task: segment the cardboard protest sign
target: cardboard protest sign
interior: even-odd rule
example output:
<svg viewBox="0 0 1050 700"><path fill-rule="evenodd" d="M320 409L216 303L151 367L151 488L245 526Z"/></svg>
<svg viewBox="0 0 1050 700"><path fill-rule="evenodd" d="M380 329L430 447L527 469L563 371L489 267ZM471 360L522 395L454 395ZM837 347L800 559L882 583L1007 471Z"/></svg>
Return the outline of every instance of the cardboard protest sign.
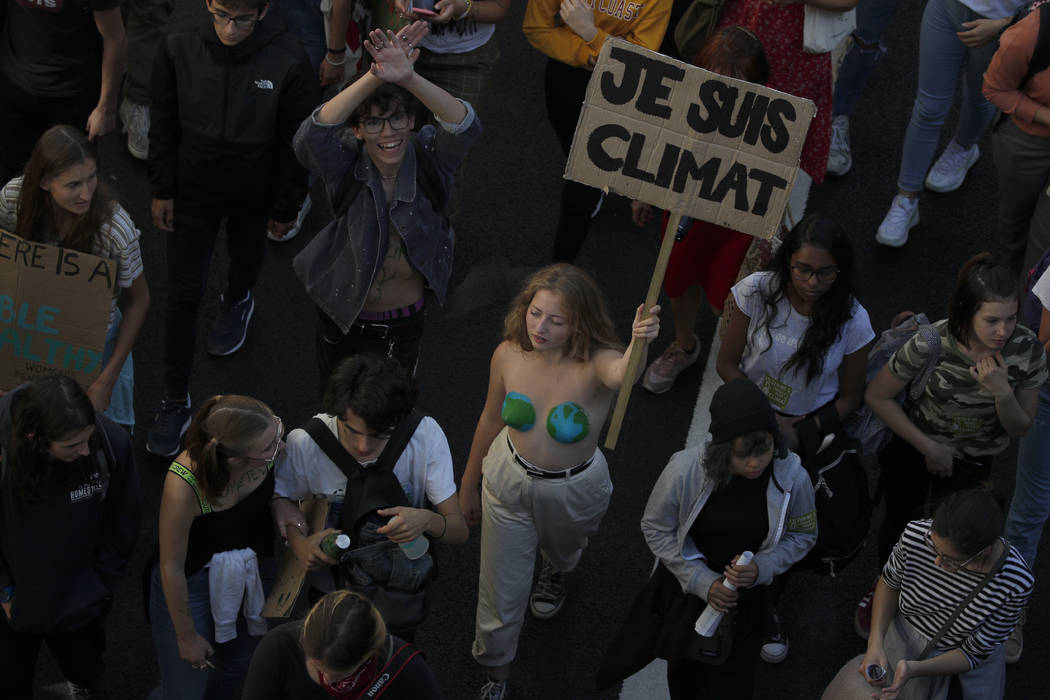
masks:
<svg viewBox="0 0 1050 700"><path fill-rule="evenodd" d="M38 377L58 373L68 375L86 388L100 373L111 302L115 290L117 269L114 262L97 256L65 248L25 240L0 229L0 389L9 389Z"/></svg>
<svg viewBox="0 0 1050 700"><path fill-rule="evenodd" d="M281 557L276 578L260 614L268 618L288 618L301 593L307 572L295 557L290 548L286 548ZM329 501L322 499L314 499L301 502L300 506L312 534L324 530L330 507Z"/></svg>
<svg viewBox="0 0 1050 700"><path fill-rule="evenodd" d="M614 37L604 44L593 72L567 164L565 178L625 195L685 216L718 224L761 238L771 238L780 225L796 173L805 136L816 109L811 101L691 66Z"/></svg>

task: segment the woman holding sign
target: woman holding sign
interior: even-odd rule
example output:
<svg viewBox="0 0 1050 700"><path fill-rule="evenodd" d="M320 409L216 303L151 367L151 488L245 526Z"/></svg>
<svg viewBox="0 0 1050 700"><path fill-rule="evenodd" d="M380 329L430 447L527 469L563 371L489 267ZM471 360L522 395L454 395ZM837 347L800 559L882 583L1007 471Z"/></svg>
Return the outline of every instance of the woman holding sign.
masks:
<svg viewBox="0 0 1050 700"><path fill-rule="evenodd" d="M670 15L672 0L652 0L642 3L628 3L626 12L622 3L594 3L594 10L585 0L528 0L523 27L524 34L532 45L549 57L545 74L545 91L548 116L566 156L569 152L592 69L603 44L611 36L618 37L656 52L661 45ZM556 230L553 257L556 262L572 262L576 257L589 230L590 220L601 205L601 191L567 179L563 186L559 222Z"/></svg>
<svg viewBox="0 0 1050 700"><path fill-rule="evenodd" d="M504 339L492 355L487 399L476 429L459 494L461 507L469 525L482 524L479 594L473 655L490 676L479 697L483 700L503 700L527 604L536 619L552 619L565 603L564 574L574 568L608 507L612 489L606 461L596 444L616 392L626 380L629 353L621 350L597 283L583 271L566 263L545 267L531 276L512 303L504 324ZM634 315L631 344L640 343L643 368L646 345L659 334L658 306L650 308L651 317L643 318L641 304ZM537 549L542 554L542 568L534 588L531 584Z"/></svg>
<svg viewBox="0 0 1050 700"><path fill-rule="evenodd" d="M99 179L95 150L83 132L71 126L54 126L44 133L36 144L23 175L13 179L0 190L0 228L11 231L21 238L80 251L112 260L116 267L116 287L112 301L101 373L87 389L92 405L115 422L130 428L134 427L133 392L134 377L131 350L149 308L149 294L139 248L139 232L128 213ZM119 289L127 289L130 295L123 314L117 305Z"/></svg>

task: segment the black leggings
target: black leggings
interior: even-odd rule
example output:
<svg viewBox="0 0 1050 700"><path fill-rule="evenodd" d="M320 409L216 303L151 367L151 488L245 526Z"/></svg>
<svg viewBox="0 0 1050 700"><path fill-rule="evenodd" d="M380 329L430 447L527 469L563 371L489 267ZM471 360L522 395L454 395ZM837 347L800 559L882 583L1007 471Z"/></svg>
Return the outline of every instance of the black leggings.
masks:
<svg viewBox="0 0 1050 700"><path fill-rule="evenodd" d="M882 486L886 501L886 513L879 535L879 548L880 564L885 562L909 521L931 515L939 503L953 492L980 486L990 478L992 457L972 458L955 458L953 465L953 474L948 477L935 477L927 469L924 456L902 437L895 436L879 455Z"/></svg>
<svg viewBox="0 0 1050 700"><path fill-rule="evenodd" d="M591 73L583 68L573 67L553 59L548 59L545 76L545 91L548 116L564 152L568 157ZM601 193L598 189L570 180L565 180L563 186L559 222L556 230L553 254L554 262L573 262L578 254L588 233L592 215L600 200Z"/></svg>
<svg viewBox="0 0 1050 700"><path fill-rule="evenodd" d="M165 326L165 378L167 398L184 399L187 393L195 352L199 310L206 290L209 270L223 215L198 208L183 200L175 199L175 231L167 234L168 293ZM226 244L229 260L225 298L231 301L241 300L255 286L262 268L266 247L266 215L263 210L255 213L227 216L226 221Z"/></svg>
<svg viewBox="0 0 1050 700"><path fill-rule="evenodd" d="M0 612L0 696L6 700L32 700L36 663L41 644L46 642L51 653L66 679L80 686L93 689L103 672L102 655L105 644L104 627L105 613L76 630L40 635L15 631L9 625L4 615Z"/></svg>

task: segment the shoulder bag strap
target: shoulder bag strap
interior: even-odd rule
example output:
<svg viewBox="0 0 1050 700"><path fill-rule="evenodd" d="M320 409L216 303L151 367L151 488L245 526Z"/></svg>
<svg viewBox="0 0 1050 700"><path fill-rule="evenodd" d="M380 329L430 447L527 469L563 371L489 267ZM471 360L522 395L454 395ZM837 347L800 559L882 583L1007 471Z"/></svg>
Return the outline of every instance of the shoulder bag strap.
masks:
<svg viewBox="0 0 1050 700"><path fill-rule="evenodd" d="M1004 550L994 566L989 569L971 592L957 607L953 613L930 640L916 660L920 661L925 659L933 650L935 646L963 612L992 578L1000 571L1008 555L1009 547L1004 541Z"/></svg>
<svg viewBox="0 0 1050 700"><path fill-rule="evenodd" d="M387 690L389 682L398 677L415 656L423 656L422 652L406 641L401 647L394 651L381 671L379 679L363 697L371 699L380 697Z"/></svg>

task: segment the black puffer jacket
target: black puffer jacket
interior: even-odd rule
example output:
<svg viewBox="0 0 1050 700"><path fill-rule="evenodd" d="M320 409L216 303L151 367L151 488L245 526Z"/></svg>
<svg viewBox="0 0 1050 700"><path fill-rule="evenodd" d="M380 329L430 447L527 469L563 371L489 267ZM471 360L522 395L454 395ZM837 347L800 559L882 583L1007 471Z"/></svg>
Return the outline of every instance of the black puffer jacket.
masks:
<svg viewBox="0 0 1050 700"><path fill-rule="evenodd" d="M210 15L195 27L169 33L156 57L153 69L149 161L152 196L158 199L175 199L176 217L182 204L213 212L257 211L264 206L269 217L282 222L293 220L307 190L307 175L292 151L292 137L302 120L319 104L321 98L318 79L297 36L287 32L283 20L274 13L260 20L249 37L231 48L219 42Z"/></svg>

